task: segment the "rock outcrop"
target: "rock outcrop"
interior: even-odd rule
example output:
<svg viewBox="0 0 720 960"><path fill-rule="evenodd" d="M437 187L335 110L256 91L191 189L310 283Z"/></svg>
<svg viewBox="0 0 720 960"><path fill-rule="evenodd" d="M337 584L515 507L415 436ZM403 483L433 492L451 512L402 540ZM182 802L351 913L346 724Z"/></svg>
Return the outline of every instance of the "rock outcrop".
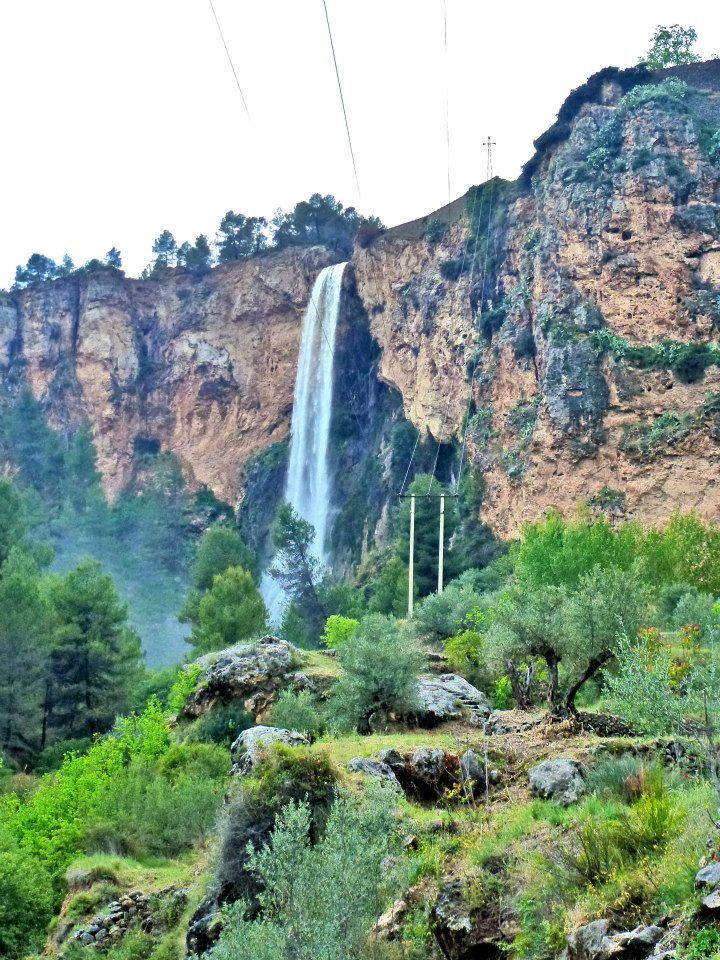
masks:
<svg viewBox="0 0 720 960"><path fill-rule="evenodd" d="M292 747L305 745L309 742L305 736L295 731L269 726L260 725L244 730L230 748L236 762L232 772L242 776L248 775L273 745L278 744Z"/></svg>
<svg viewBox="0 0 720 960"><path fill-rule="evenodd" d="M528 773L530 789L534 796L555 801L561 805L566 806L577 801L586 791L585 781L582 772L581 764L573 759L560 758L543 761L529 769Z"/></svg>
<svg viewBox="0 0 720 960"><path fill-rule="evenodd" d="M280 690L298 678L301 686L306 679L293 665L294 648L287 642L271 636L266 636L257 642L240 644L199 658L195 663L200 668L196 688L188 698L182 710L183 715L188 718L197 718L217 705L237 701L241 702L245 710L257 720L261 719L276 700Z"/></svg>
<svg viewBox="0 0 720 960"><path fill-rule="evenodd" d="M323 267L338 259L323 248L293 248L218 267L200 278L178 270L159 280L127 280L120 271L108 270L46 283L11 294L0 302L0 378L9 383L21 375L44 406L52 425L67 430L87 419L91 427L105 490L113 497L132 481L139 454L160 451L175 454L192 485L205 485L226 501L235 503L242 492L242 468L251 456L288 435L302 318L315 277Z"/></svg>
<svg viewBox="0 0 720 960"><path fill-rule="evenodd" d="M367 425L387 415L369 382L395 388L407 419L423 434L449 445L466 439L465 467L484 477L483 517L497 535L508 538L551 505L570 515L581 500L612 515L662 523L676 509L694 508L708 520L717 516L720 445L720 157L712 136L720 127L720 60L663 71L606 69L569 95L554 126L535 142L538 150L517 182L492 181L434 215L394 228L355 250L346 275L346 310L370 329L362 349L337 350L347 367L335 380L364 383L366 409L352 411L367 454L389 469L391 440ZM247 459L288 435L301 319L317 272L336 257L323 248L292 248L216 268L200 279L178 270L161 280L129 281L110 269L7 294L0 302L0 376L11 393L24 378L57 427L65 429L89 419L106 490L113 496L133 480L142 452L168 451L177 457L191 483L234 503L242 496ZM368 526L353 525L353 542L337 546L348 557L383 530L381 503ZM360 452L351 473L361 477Z"/></svg>
<svg viewBox="0 0 720 960"><path fill-rule="evenodd" d="M491 707L486 696L464 678L456 674L444 674L422 677L418 682L416 714L419 721L428 725L461 717L464 711L475 717L484 719L490 716Z"/></svg>
<svg viewBox="0 0 720 960"><path fill-rule="evenodd" d="M720 60L653 74L641 68L603 71L570 95L555 126L537 141L538 151L518 184L495 181L450 210L391 230L353 258L356 283L382 351L380 375L402 393L405 414L418 429L446 442L463 435L463 423L472 403L467 439L470 464L485 477L484 517L499 536L515 536L524 520L534 519L551 505L571 514L581 500L617 515L662 523L674 510L694 507L707 519L717 516L720 425L715 400L720 394L720 206L720 154L707 151L707 131L720 128Z"/></svg>

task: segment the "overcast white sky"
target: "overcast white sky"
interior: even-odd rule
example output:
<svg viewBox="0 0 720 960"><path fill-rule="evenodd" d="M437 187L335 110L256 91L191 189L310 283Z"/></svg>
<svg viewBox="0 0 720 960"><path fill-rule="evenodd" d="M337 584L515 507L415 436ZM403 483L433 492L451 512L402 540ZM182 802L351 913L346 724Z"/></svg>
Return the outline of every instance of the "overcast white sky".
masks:
<svg viewBox="0 0 720 960"><path fill-rule="evenodd" d="M449 64L443 53L443 0L327 0L357 159L361 196L358 201L344 130L321 0L214 0L249 107L251 120L245 115L207 0L0 0L0 83L4 137L0 189L0 286L10 286L16 265L37 250L59 260L66 251L79 263L119 246L128 273L135 274L148 262L153 238L167 226L180 242L204 232L212 237L226 209L266 216L319 190L381 217L389 225L416 218L447 200L446 88L449 96L451 185L456 196L484 177L482 141L490 134L496 142L496 172L514 178L531 153L533 140L550 125L565 95L600 67L636 63L658 22L692 24L700 36L698 51L707 57L720 48L720 7L716 0L605 0L600 4L567 0L482 3L471 0L447 0Z"/></svg>

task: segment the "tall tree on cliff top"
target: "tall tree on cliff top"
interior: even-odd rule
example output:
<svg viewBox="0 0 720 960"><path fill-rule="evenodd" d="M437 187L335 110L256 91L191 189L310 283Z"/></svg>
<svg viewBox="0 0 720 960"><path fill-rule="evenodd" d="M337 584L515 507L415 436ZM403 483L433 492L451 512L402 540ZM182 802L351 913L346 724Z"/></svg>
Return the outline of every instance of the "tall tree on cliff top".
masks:
<svg viewBox="0 0 720 960"><path fill-rule="evenodd" d="M218 260L222 263L243 259L259 252L267 246L267 238L265 232L267 225L267 220L263 217L248 217L242 214L237 214L232 210L227 212L221 221L217 237L218 251Z"/></svg>
<svg viewBox="0 0 720 960"><path fill-rule="evenodd" d="M669 27L659 25L652 37L651 46L644 59L649 69L659 69L698 62L702 58L691 49L697 41L697 33L693 27L676 24Z"/></svg>
<svg viewBox="0 0 720 960"><path fill-rule="evenodd" d="M155 240L152 247L152 251L156 256L153 266L153 271L156 273L165 269L175 266L177 261L177 244L171 232L166 229Z"/></svg>

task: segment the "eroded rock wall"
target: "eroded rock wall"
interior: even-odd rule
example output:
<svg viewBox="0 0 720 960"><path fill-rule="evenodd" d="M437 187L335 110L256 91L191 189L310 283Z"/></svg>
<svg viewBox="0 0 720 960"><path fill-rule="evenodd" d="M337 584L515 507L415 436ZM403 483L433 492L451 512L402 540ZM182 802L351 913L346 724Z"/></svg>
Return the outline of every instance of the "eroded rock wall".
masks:
<svg viewBox="0 0 720 960"><path fill-rule="evenodd" d="M674 510L696 508L705 518L718 518L720 452L720 152L707 148L714 130L720 129L720 61L681 71L688 87L679 86L673 71L652 75L608 71L571 96L572 110L562 108L562 132L547 138L530 167L531 175L490 230L470 212L471 193L438 242L427 219L390 232L354 257L357 284L382 351L380 375L402 392L406 417L437 439L462 438L466 411L471 413L467 435L470 465L486 477L484 516L499 536L515 536L524 520L537 518L550 505L570 514L582 500L651 522L665 520ZM479 238L479 250L489 241L491 269L477 292L482 261L469 268ZM457 280L447 279L446 261L466 263ZM646 87L671 77L673 84L654 97ZM496 201L508 198L508 184L496 183Z"/></svg>
<svg viewBox="0 0 720 960"><path fill-rule="evenodd" d="M7 383L26 382L43 404L53 427L72 430L85 416L90 423L106 492L113 497L132 480L139 452L160 450L175 454L192 484L206 484L220 497L232 503L242 494L241 470L249 457L288 435L302 317L317 273L336 258L323 248L296 248L220 266L201 278L177 271L160 280L130 280L111 270L40 285L11 295L0 306L0 360Z"/></svg>

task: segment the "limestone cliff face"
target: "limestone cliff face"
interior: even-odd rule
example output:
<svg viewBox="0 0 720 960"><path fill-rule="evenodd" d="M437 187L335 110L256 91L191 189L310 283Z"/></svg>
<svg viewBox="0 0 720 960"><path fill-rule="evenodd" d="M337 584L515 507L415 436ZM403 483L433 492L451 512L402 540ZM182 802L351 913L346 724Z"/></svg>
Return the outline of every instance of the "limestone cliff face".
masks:
<svg viewBox="0 0 720 960"><path fill-rule="evenodd" d="M484 517L500 536L515 536L523 520L535 518L551 505L569 513L583 500L648 521L664 520L673 510L695 508L706 518L717 518L720 420L720 151L707 147L720 125L720 61L651 75L641 71L605 71L570 97L555 128L542 138L523 182L491 185L450 214L451 225L436 243L437 227L424 220L390 232L354 257L355 278L382 352L380 375L401 391L407 418L437 439L461 439L466 412L470 412L467 440L470 464L485 475ZM471 203L489 205L494 188L496 216L470 215Z"/></svg>
<svg viewBox="0 0 720 960"><path fill-rule="evenodd" d="M333 428L338 477L358 479L357 490L338 480L339 512L350 505L358 527L353 541L367 539L363 497L372 489L376 510L402 480L405 464L390 464L399 397L406 418L424 434L456 448L445 460L451 474L465 439L464 465L485 477L484 519L504 538L552 505L570 514L581 500L621 515L659 522L680 507L715 518L720 500L720 60L652 75L643 69L602 71L570 96L517 183L492 181L430 217L388 231L353 254L340 321L335 388L339 405ZM285 250L217 268L200 279L178 271L161 280L135 281L109 271L38 286L0 299L0 374L10 394L26 380L57 428L70 430L85 417L91 425L106 489L113 496L134 479L140 453L160 450L175 453L192 484L205 484L230 503L243 496L243 468L249 457L288 435L301 321L317 272L336 258L323 248ZM335 550L351 557L353 545L343 542Z"/></svg>
<svg viewBox="0 0 720 960"><path fill-rule="evenodd" d="M220 497L234 503L242 492L241 470L249 457L288 435L302 316L318 271L336 258L323 248L286 250L223 266L200 278L178 271L160 280L130 280L113 270L48 283L13 294L0 304L0 362L8 385L23 379L46 408L50 423L61 429L73 429L84 417L90 422L106 491L113 497L132 480L138 453L161 450L175 454L192 484L206 484Z"/></svg>

